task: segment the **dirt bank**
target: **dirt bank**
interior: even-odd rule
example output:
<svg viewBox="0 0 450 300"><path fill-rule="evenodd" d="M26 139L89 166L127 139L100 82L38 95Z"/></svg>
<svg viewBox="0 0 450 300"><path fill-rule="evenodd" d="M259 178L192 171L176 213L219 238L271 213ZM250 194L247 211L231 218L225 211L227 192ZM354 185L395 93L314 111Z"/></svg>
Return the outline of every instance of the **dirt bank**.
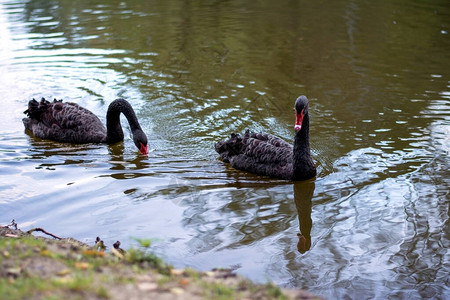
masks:
<svg viewBox="0 0 450 300"><path fill-rule="evenodd" d="M200 272L190 269L174 269L152 254L146 241L141 241L142 250L130 249L126 252L118 247L107 247L112 250L105 251L100 240L93 247L69 238L53 238L37 237L17 229L10 225L0 227L0 299L167 299L320 299L302 290L284 290L272 284L256 284L235 274L229 270L219 269L208 272Z"/></svg>

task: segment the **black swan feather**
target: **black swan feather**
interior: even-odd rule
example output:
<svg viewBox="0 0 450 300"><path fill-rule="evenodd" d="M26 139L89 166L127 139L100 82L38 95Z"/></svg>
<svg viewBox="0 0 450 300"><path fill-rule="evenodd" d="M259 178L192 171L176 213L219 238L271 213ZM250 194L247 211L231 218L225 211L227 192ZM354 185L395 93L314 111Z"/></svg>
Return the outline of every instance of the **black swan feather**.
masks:
<svg viewBox="0 0 450 300"><path fill-rule="evenodd" d="M45 100L43 97L40 102L33 99L29 101L28 108L24 113L28 116L23 121L25 128L33 133L33 135L39 138L48 139L60 142L80 144L87 143L105 143L112 144L123 140L124 136L120 121L120 112L125 115L130 125L135 145L144 154L148 154L148 140L139 123L132 107L125 99L116 99L109 105L107 115L107 126L105 127L97 116L85 108L71 102L65 102L56 99L52 102Z"/></svg>
<svg viewBox="0 0 450 300"><path fill-rule="evenodd" d="M309 124L308 99L304 96L299 96L295 102L296 118L296 123L295 128L296 132L293 146L287 142L275 136L265 133L255 133L247 130L243 136L233 133L229 139L221 142L216 143L215 148L224 162L230 163L233 168L250 172L255 174L290 180L304 180L312 178L316 176L316 169L310 154L309 137Z"/></svg>

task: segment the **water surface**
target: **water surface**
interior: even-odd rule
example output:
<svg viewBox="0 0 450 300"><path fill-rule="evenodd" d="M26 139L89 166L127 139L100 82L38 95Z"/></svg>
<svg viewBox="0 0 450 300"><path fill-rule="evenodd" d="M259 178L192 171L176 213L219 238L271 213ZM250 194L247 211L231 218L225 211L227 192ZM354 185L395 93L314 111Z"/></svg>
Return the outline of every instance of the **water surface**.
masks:
<svg viewBox="0 0 450 300"><path fill-rule="evenodd" d="M0 121L0 224L9 223L14 218L22 230L40 226L60 236L71 236L91 244L98 235L109 245L119 239L126 248L134 244L131 237L156 239L152 248L176 267L191 267L204 270L224 266L261 283L270 280L285 287L304 288L328 298L449 298L449 287L450 85L450 8L446 1L395 1L386 4L369 1L174 1L82 1L6 0L0 6L0 74L3 111ZM70 145L37 139L23 131L22 120L28 99L55 98L80 103L104 120L109 102L123 96L133 104L153 151L145 158L138 154L127 130L125 141L116 145ZM269 132L293 142L293 103L300 93L310 97L311 145L319 173L315 180L295 183L261 177L234 170L218 160L213 143L246 129Z"/></svg>

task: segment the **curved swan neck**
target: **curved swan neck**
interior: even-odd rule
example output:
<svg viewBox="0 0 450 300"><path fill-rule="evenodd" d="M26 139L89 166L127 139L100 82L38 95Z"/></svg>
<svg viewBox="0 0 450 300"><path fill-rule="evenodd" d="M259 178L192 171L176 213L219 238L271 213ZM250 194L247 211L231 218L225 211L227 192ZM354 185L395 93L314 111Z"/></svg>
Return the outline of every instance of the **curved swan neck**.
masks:
<svg viewBox="0 0 450 300"><path fill-rule="evenodd" d="M309 134L309 115L307 114L304 116L302 129L296 133L294 141L293 156L293 180L302 180L314 177L316 174L316 170L313 163L310 153Z"/></svg>
<svg viewBox="0 0 450 300"><path fill-rule="evenodd" d="M296 156L300 155L301 154L310 154L309 135L309 114L306 114L303 119L302 125L302 129L295 134L294 145L294 160L295 162Z"/></svg>
<svg viewBox="0 0 450 300"><path fill-rule="evenodd" d="M122 128L120 121L120 113L124 114L128 121L133 135L136 130L142 131L141 127L137 119L135 112L131 106L126 100L122 99L116 99L110 104L108 109L106 118L107 136L107 143L115 143L123 140L124 136Z"/></svg>

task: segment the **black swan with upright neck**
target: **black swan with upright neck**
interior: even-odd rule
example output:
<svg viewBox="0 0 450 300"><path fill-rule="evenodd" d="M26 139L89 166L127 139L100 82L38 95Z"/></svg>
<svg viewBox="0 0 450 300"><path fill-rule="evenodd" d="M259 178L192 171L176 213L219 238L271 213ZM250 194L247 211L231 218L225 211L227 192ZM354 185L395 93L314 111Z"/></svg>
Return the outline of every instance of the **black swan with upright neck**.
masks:
<svg viewBox="0 0 450 300"><path fill-rule="evenodd" d="M29 101L28 108L24 113L29 117L23 119L24 127L29 130L37 137L61 142L81 144L88 143L106 143L111 144L119 142L123 140L124 136L120 120L120 112L125 115L130 125L134 143L142 154L148 154L148 142L146 134L142 130L135 113L130 104L125 99L116 99L109 105L106 118L106 128L97 116L90 111L72 102L62 102L62 100L50 102L42 98L43 99L39 102L34 99Z"/></svg>
<svg viewBox="0 0 450 300"><path fill-rule="evenodd" d="M296 133L293 146L281 139L272 135L264 133L254 133L247 130L243 137L238 134L231 134L231 138L225 141L216 143L215 148L224 162L230 163L233 168L250 172L255 174L296 181L309 179L316 176L316 169L310 154L308 101L307 97L302 95L296 99L295 106L296 117L295 128Z"/></svg>

